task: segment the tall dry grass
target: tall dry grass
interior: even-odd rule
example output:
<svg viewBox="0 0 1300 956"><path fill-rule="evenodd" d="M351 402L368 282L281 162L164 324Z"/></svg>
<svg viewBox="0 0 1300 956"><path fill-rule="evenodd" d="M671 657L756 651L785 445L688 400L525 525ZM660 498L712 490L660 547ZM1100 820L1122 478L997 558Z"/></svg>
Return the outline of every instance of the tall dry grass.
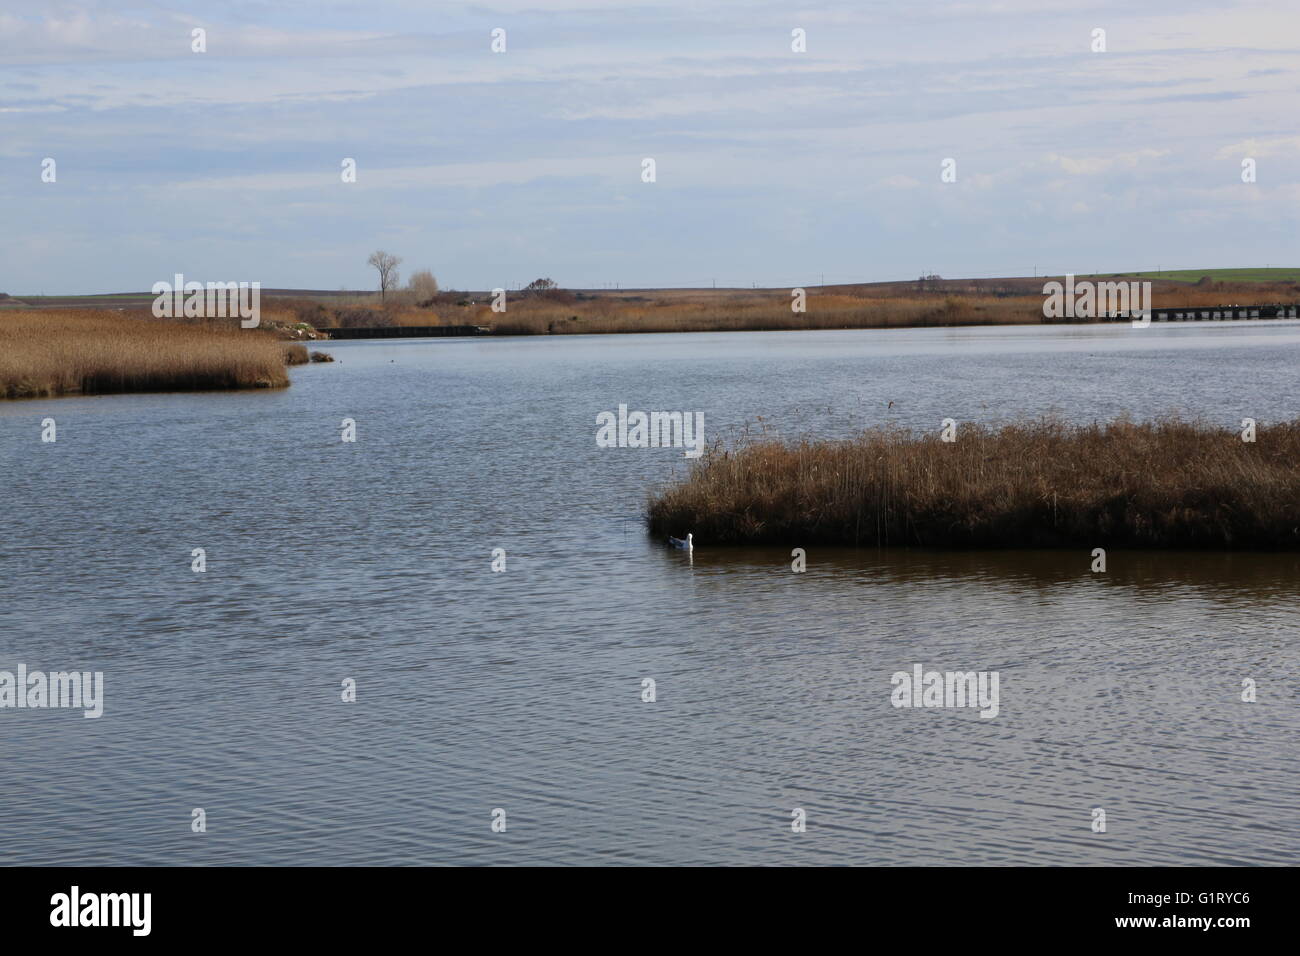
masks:
<svg viewBox="0 0 1300 956"><path fill-rule="evenodd" d="M284 344L282 347L282 357L285 365L292 366L306 364L310 361L309 353L306 347L300 344Z"/></svg>
<svg viewBox="0 0 1300 956"><path fill-rule="evenodd" d="M681 295L647 296L643 302L625 297L602 296L566 304L542 298L508 299L506 313L493 313L488 305L477 306L471 323L491 327L499 334L569 334L914 327L936 326L1038 323L1042 321L1042 297L999 298L990 296L865 296L817 292L807 297L805 312L792 312L789 294L729 292L723 295Z"/></svg>
<svg viewBox="0 0 1300 956"><path fill-rule="evenodd" d="M359 326L475 325L511 335L879 328L1022 324L1044 323L1042 287L1046 278L996 280L934 281L809 288L804 313L792 312L790 289L673 289L582 292L559 290L537 294L510 291L505 313L492 312L487 293L441 292L433 299L437 312L408 290L393 291L383 300L376 294L331 298L328 303L306 299L274 299L264 307L264 315L288 325L301 320L318 329ZM1296 290L1289 286L1194 286L1166 281L1153 283L1155 306L1253 305L1295 300Z"/></svg>
<svg viewBox="0 0 1300 956"><path fill-rule="evenodd" d="M923 327L1043 323L1044 278L1002 280L936 281L808 288L805 313L792 312L790 290L700 289L629 290L532 296L508 293L506 313L495 313L482 301L469 308L446 304L449 324L473 324L492 328L497 334L559 334ZM1260 305L1296 301L1295 286L1252 284L1189 286L1185 283L1153 282L1154 306Z"/></svg>
<svg viewBox="0 0 1300 956"><path fill-rule="evenodd" d="M130 392L283 387L289 385L282 345L273 335L224 323L188 323L154 319L151 315L88 310L7 311L0 315L0 398L14 398Z"/></svg>
<svg viewBox="0 0 1300 956"><path fill-rule="evenodd" d="M338 327L439 326L444 324L436 310L414 304L413 292L389 293L387 301L383 303L377 294L351 297L337 297L326 303L308 299L296 298L273 299L263 304L262 315L263 324L291 327L304 322L313 329L327 332Z"/></svg>
<svg viewBox="0 0 1300 956"><path fill-rule="evenodd" d="M947 547L1107 547L1300 549L1300 421L1259 427L1256 443L1243 442L1238 432L1176 420L1142 424L1121 421L1105 425L1075 426L1049 421L992 429L961 425L955 443L886 428L870 431L851 441L787 443L759 440L731 450L716 445L699 460L686 480L653 496L647 508L650 531L680 537L691 531L700 545L737 543L943 546Z"/></svg>

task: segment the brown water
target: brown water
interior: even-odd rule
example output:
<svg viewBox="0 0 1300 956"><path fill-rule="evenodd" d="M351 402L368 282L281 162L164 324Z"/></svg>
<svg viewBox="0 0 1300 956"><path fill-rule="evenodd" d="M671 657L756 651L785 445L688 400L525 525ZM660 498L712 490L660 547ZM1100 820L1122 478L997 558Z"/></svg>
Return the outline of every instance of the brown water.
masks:
<svg viewBox="0 0 1300 956"><path fill-rule="evenodd" d="M1294 417L1300 327L1286 322L1224 326L1072 327L362 342L325 345L341 362L295 369L293 388L278 393L124 396L0 404L0 459L6 467L0 529L0 669L103 670L104 717L89 721L73 710L0 709L0 863L596 863L1124 864L1295 863L1300 845L1296 620L1300 559L1295 555L1109 553L1106 574L1091 573L1089 553L809 551L806 574L792 573L789 549L671 551L646 537L639 517L648 489L686 469L680 449L597 449L595 415L618 408L703 411L708 439L746 428L835 437L881 421L934 430L941 419L994 422L1052 413L1080 421L1177 412L1227 425ZM927 669L999 672L999 713L891 707L891 675L919 662ZM41 419L57 418L58 442L40 443ZM340 443L341 418L357 420L358 442ZM190 832L193 807L206 809L208 832ZM807 811L807 833L791 833L792 808ZM340 681L357 680L357 702L340 701ZM207 549L207 572L190 570L194 547ZM1257 703L1240 701L1244 677L1257 682ZM1107 833L1089 829L1096 807L1107 811ZM507 571L490 570L495 547L507 549ZM505 834L489 827L496 807L508 811ZM643 678L656 681L656 701L641 701Z"/></svg>

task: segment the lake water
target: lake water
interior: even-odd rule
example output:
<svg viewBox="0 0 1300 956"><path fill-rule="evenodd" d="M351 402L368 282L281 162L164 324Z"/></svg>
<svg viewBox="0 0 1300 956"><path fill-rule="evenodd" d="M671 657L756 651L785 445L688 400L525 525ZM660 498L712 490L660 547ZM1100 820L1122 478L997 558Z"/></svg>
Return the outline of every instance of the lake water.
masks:
<svg viewBox="0 0 1300 956"><path fill-rule="evenodd" d="M288 391L120 396L0 403L0 669L103 671L104 715L93 721L72 710L0 709L0 863L155 864L1295 864L1300 850L1299 555L1109 553L1107 573L1092 574L1088 552L980 553L810 549L806 574L792 573L789 549L670 551L647 537L640 519L648 490L687 471L681 449L598 449L595 415L618 409L703 411L708 440L745 430L838 437L883 421L933 431L943 418L990 423L1052 413L1077 422L1177 412L1228 426L1296 417L1300 325L1268 322L1178 326L1088 326L345 342L323 345L339 362L295 369ZM913 668L1000 673L1000 713L891 707L891 674ZM43 418L57 419L57 443L39 441ZM340 442L342 418L357 421L357 442ZM207 833L191 833L192 809L206 811ZM191 571L192 549L206 549L207 572ZM807 832L791 832L792 809L806 811ZM1106 811L1107 833L1092 832L1093 808ZM492 549L506 549L506 571L492 572ZM1241 701L1244 678L1256 681L1257 702ZM492 832L493 809L506 810L507 831ZM356 680L356 702L340 700L346 678ZM654 679L656 701L642 701L642 679Z"/></svg>

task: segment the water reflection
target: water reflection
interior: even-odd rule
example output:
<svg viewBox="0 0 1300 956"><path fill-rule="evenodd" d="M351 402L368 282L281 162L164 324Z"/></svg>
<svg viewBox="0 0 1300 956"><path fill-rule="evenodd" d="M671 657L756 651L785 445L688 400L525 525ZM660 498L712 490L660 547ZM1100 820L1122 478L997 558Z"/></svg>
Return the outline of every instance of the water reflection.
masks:
<svg viewBox="0 0 1300 956"><path fill-rule="evenodd" d="M950 551L915 549L864 549L817 547L808 552L806 574L834 576L866 584L918 585L927 587L974 586L1019 591L1034 590L1047 592L1068 584L1128 590L1134 597L1166 595L1175 590L1227 602L1295 602L1300 596L1300 553L1111 550L1106 551L1106 572L1092 572L1093 556L1089 551L1013 549ZM790 570L793 559L788 549L769 547L709 547L703 544L694 551L694 565L699 572L727 575L768 574L775 568Z"/></svg>

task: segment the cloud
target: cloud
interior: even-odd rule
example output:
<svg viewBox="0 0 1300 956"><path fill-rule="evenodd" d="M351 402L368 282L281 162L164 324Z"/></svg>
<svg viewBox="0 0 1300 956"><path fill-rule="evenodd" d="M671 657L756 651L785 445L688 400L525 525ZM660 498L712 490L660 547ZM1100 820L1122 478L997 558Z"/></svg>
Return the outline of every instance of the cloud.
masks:
<svg viewBox="0 0 1300 956"><path fill-rule="evenodd" d="M1246 157L1258 158L1284 155L1293 156L1300 155L1300 135L1291 137L1251 138L1222 147L1214 154L1219 160L1240 159Z"/></svg>
<svg viewBox="0 0 1300 956"><path fill-rule="evenodd" d="M1156 159L1169 155L1170 150L1165 149L1144 148L1108 155L1074 158L1053 154L1048 155L1047 160L1068 174L1075 176L1093 176L1123 168L1132 168L1145 161Z"/></svg>
<svg viewBox="0 0 1300 956"><path fill-rule="evenodd" d="M904 175L894 175L880 181L879 185L887 189L911 189L921 186L920 180Z"/></svg>
<svg viewBox="0 0 1300 956"><path fill-rule="evenodd" d="M335 287L368 279L348 249L399 236L460 287L489 283L505 249L520 273L550 274L561 261L595 282L604 268L626 283L673 275L706 260L722 274L859 273L864 259L884 278L922 268L950 275L1026 267L1044 243L1063 261L1079 256L1118 270L1145 259L1155 224L1231 210L1242 219L1231 248L1238 261L1273 233L1276 203L1294 203L1300 172L1300 137L1283 134L1297 107L1296 11L1290 0L1153 0L1136 9L1121 0L885 3L831 0L796 9L775 0L664 0L645 6L590 0L500 0L432 8L412 0L253 3L194 0L183 8L93 0L53 0L0 13L0 53L9 69L0 91L0 155L14 174L0 179L5 218L25 225L0 239L12 275L69 292L122 287L126 275L162 273L174 257L221 275L284 267L283 285ZM1160 236L1164 261L1214 262L1227 240L1215 230L1183 230ZM1231 187L1241 157L1268 158L1267 174L1250 197ZM59 183L43 185L33 170L44 155L59 160ZM939 162L950 155L960 161L957 185L939 184ZM91 254L103 223L113 223L112 253ZM1110 53L1089 53L1090 29L1106 27ZM359 183L338 181L343 157L358 159ZM657 184L639 182L643 156L659 160ZM190 29L208 29L208 53L190 53ZM508 29L508 53L491 53L489 30ZM807 29L808 52L789 49L793 26ZM1048 235L1046 220L1074 216L1070 229Z"/></svg>

